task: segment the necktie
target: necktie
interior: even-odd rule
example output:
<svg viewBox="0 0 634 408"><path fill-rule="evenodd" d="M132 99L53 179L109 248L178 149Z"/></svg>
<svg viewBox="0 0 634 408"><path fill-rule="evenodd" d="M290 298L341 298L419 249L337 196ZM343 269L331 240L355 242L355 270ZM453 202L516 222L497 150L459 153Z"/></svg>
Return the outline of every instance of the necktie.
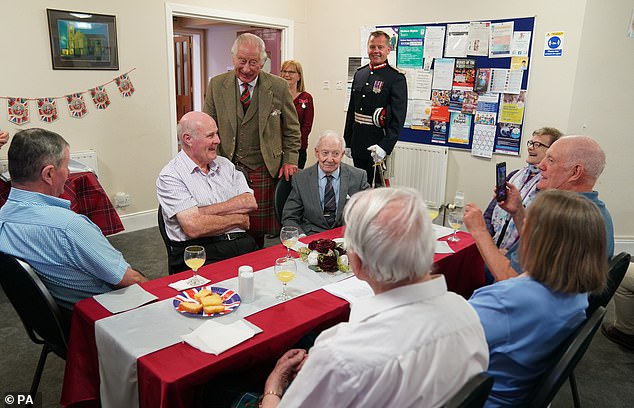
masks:
<svg viewBox="0 0 634 408"><path fill-rule="evenodd" d="M240 97L240 101L243 107L243 111L246 112L248 108L250 103L250 99L249 84L245 82L243 85L244 89Z"/></svg>
<svg viewBox="0 0 634 408"><path fill-rule="evenodd" d="M332 175L327 175L326 178L327 178L324 195L324 215L330 227L333 227L335 223L336 213L336 199L334 189L332 185Z"/></svg>

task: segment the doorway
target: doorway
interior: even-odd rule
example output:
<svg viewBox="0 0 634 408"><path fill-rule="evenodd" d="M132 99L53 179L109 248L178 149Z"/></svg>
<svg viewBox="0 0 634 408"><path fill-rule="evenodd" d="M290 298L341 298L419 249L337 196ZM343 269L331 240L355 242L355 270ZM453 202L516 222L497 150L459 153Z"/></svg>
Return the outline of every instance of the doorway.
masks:
<svg viewBox="0 0 634 408"><path fill-rule="evenodd" d="M166 28L168 36L168 61L170 84L170 103L172 113L170 117L172 133L172 153L176 153L178 149L176 134L177 119L189 110L202 110L205 89L209 79L214 76L232 69L231 58L229 50L238 32L244 31L272 29L278 33L275 47L278 51L279 58L271 51L271 73L278 73L281 60L292 58L294 23L289 20L225 11L194 7L178 4L166 3ZM182 58L184 54L178 57L176 53L176 34L190 38L191 49L187 54L191 59L188 64L183 59L179 60L181 70L186 71L186 64L191 68L190 86L191 108L187 105L187 95L179 94L178 85L186 85L184 77L179 79L178 58ZM205 30L215 31L215 36L206 35ZM194 59L198 51L199 57L198 63ZM180 97L185 100L178 106ZM188 91L183 87L182 92ZM179 23L175 24L176 19Z"/></svg>

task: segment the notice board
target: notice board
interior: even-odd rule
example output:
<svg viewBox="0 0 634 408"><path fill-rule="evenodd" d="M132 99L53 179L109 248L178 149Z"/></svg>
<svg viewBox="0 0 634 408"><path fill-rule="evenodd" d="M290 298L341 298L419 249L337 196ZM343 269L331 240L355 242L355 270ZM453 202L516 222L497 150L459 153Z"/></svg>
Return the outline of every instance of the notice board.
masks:
<svg viewBox="0 0 634 408"><path fill-rule="evenodd" d="M426 23L407 25L385 25L375 27L389 34L392 51L388 58L391 65L395 66L406 74L408 86L408 115L399 140L469 150L476 156L489 157L494 153L520 155L524 119L529 96L528 87L535 17L517 18L441 23Z"/></svg>

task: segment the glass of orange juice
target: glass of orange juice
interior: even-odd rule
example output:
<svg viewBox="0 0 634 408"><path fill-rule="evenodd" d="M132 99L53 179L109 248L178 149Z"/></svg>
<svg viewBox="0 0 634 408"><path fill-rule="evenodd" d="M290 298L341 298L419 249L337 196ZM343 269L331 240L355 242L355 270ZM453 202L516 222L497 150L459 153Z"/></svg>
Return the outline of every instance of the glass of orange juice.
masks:
<svg viewBox="0 0 634 408"><path fill-rule="evenodd" d="M281 281L283 285L281 293L277 297L277 298L285 301L293 297L287 294L286 289L288 283L295 278L296 272L296 263L294 259L285 257L276 259L274 269L275 274L277 279Z"/></svg>

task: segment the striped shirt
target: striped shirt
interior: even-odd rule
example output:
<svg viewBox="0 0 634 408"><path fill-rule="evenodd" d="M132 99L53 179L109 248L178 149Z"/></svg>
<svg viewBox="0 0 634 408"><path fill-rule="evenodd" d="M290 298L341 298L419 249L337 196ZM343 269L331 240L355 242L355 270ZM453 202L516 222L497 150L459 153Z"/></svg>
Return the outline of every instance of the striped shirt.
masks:
<svg viewBox="0 0 634 408"><path fill-rule="evenodd" d="M168 237L173 241L184 241L189 239L179 225L176 214L193 207L201 207L224 202L240 194L254 192L249 187L242 172L236 169L232 162L223 157L219 156L211 162L209 171L206 175L191 159L182 149L161 171L156 183L158 200L162 208ZM239 228L235 228L225 232L245 232Z"/></svg>
<svg viewBox="0 0 634 408"><path fill-rule="evenodd" d="M56 197L20 189L12 188L6 203L0 210L0 251L25 260L34 268L57 302L63 308L71 310L76 302L85 298L110 291L120 282L129 266L119 251L112 247L99 228L86 217L70 210L70 202Z"/></svg>

